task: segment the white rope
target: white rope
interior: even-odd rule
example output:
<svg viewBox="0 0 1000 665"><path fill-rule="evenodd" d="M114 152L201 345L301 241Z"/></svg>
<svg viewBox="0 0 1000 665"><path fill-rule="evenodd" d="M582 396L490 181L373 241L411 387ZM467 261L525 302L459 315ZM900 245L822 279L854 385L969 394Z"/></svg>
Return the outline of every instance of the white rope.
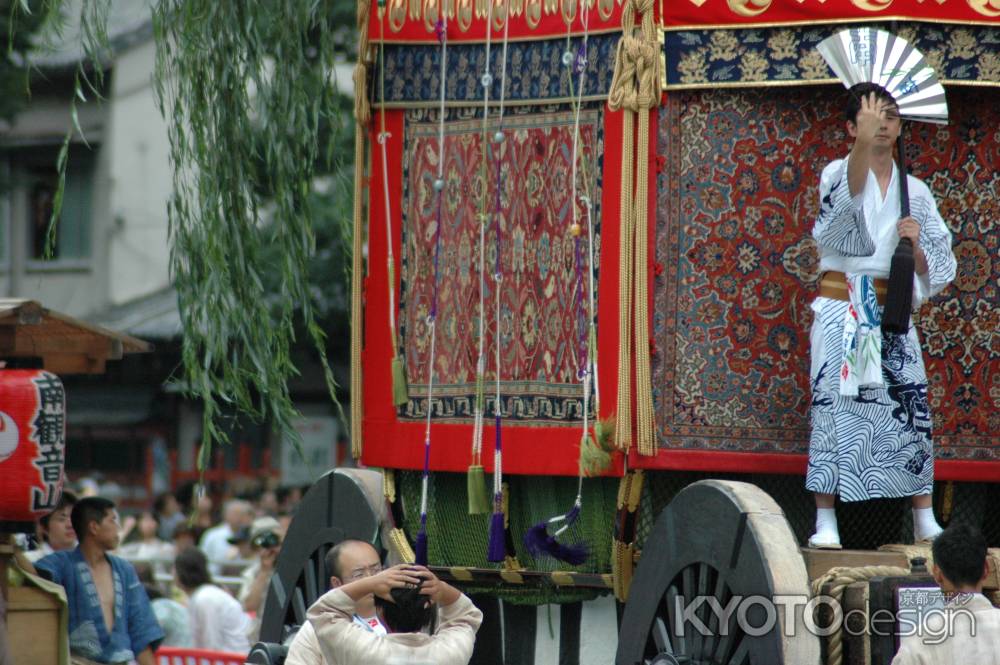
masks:
<svg viewBox="0 0 1000 665"><path fill-rule="evenodd" d="M472 460L474 464L480 464L482 448L483 420L483 396L480 391L485 371L485 305L484 301L485 283L485 230L487 218L483 215L479 219L479 334L476 373L476 390L475 413L472 448ZM489 105L489 96L492 79L490 63L491 45L493 0L489 0L486 28L486 42L484 71L481 81L483 89L483 119L481 136L484 167L481 174L485 177L483 193L484 201L487 194L488 174L485 168L485 155L487 148Z"/></svg>
<svg viewBox="0 0 1000 665"><path fill-rule="evenodd" d="M438 213L436 217L436 229L434 253L436 262L440 239L442 221L440 212L444 190L444 164L445 160L444 141L445 109L445 78L447 58L447 8L442 4L441 9L442 32L441 41L440 95L438 142L438 178L434 184L438 199ZM437 282L438 277L435 267L432 313L428 317L430 340L430 353L428 363L428 375L427 410L425 430L425 460L421 491L421 516L426 515L428 495L428 464L431 441L431 422L433 399L434 375L434 363L436 347Z"/></svg>
<svg viewBox="0 0 1000 665"><path fill-rule="evenodd" d="M385 128L384 69L384 23L387 12L383 12L380 28L379 58L380 62L379 75L380 119L380 132L377 139L380 146L381 156L382 184L384 204L386 229L387 259L387 273L390 277L388 292L390 334L393 347L393 357L397 352L397 343L395 315L395 271L392 230L391 223L391 206L388 183L387 154L387 143L392 135Z"/></svg>
<svg viewBox="0 0 1000 665"><path fill-rule="evenodd" d="M495 407L494 412L498 420L502 417L500 365L500 289L502 283L500 245L499 240L497 246L496 269L494 273L495 307L494 336L495 358ZM510 18L510 0L506 4L501 57L501 73L498 118L498 130L496 134L496 159L498 164L501 157L501 148L504 138L503 129L508 41ZM495 497L502 493L502 447L494 450L493 488ZM501 223L499 204L494 211L498 235ZM500 190L499 168L495 186Z"/></svg>

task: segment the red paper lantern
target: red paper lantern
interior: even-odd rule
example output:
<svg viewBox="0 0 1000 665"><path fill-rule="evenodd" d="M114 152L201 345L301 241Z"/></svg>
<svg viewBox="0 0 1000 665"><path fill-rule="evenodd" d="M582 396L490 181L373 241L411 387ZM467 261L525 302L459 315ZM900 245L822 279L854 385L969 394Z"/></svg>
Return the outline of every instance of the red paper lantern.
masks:
<svg viewBox="0 0 1000 665"><path fill-rule="evenodd" d="M60 497L64 480L65 424L65 395L63 385L57 376L42 370L0 370L0 522L30 522L53 511Z"/></svg>

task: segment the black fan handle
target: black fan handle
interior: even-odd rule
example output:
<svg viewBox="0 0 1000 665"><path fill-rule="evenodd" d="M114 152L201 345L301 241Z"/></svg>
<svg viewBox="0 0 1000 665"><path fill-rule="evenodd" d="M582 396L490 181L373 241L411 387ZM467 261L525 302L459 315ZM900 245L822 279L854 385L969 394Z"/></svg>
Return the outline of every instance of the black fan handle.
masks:
<svg viewBox="0 0 1000 665"><path fill-rule="evenodd" d="M900 238L891 261L886 300L881 327L883 334L906 335L909 328L915 263L913 243L908 239ZM910 216L910 208L903 136L901 132L897 142L898 157L901 218Z"/></svg>
<svg viewBox="0 0 1000 665"><path fill-rule="evenodd" d="M910 216L910 204L908 190L908 180L903 136L901 131L897 141L900 199L901 211L900 218L904 218ZM901 241L910 242L907 238Z"/></svg>

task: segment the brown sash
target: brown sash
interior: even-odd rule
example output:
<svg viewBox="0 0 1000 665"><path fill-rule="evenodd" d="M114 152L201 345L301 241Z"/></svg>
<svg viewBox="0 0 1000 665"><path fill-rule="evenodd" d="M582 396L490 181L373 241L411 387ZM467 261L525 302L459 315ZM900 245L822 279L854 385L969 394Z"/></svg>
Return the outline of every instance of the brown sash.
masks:
<svg viewBox="0 0 1000 665"><path fill-rule="evenodd" d="M826 271L821 276L819 291L819 296L844 301L849 301L849 296L846 276L843 272L831 271ZM887 289L888 279L874 278L874 285L878 304L884 306Z"/></svg>

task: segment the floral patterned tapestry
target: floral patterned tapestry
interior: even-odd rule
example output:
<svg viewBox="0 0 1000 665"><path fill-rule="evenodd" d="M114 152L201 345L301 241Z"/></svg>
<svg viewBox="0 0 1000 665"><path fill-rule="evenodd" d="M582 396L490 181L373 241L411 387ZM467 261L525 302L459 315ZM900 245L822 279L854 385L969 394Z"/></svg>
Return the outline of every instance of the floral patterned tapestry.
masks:
<svg viewBox="0 0 1000 665"><path fill-rule="evenodd" d="M849 146L840 107L841 89L788 88L779 95L771 91L724 90L668 93L659 128L659 172L654 333L654 395L660 446L671 449L806 453L808 437L810 303L816 292L818 262L810 232L818 208L817 177L827 162L846 155ZM955 282L923 308L917 317L927 367L937 458L1000 460L1000 232L1000 175L993 166L1000 162L1000 112L994 95L952 88L948 91L952 118L948 127L914 123L906 131L911 172L926 182L937 197L940 212L953 233L958 272Z"/></svg>
<svg viewBox="0 0 1000 665"><path fill-rule="evenodd" d="M486 194L485 272L486 416L493 417L495 368L494 341L499 334L502 414L505 420L516 420L524 424L576 424L583 416L582 390L578 375L584 319L579 284L587 280L586 213L578 199L576 212L584 233L580 239L581 267L577 267L578 244L569 231L573 218L571 187L574 113L562 108L508 108L503 123L506 140L489 146L500 149L500 236L498 241L493 213L498 171L491 153L486 167L487 183L481 176L481 117L477 109L450 112L445 128L444 192L438 265L434 400L434 421L471 423L474 410L479 321L480 202ZM438 121L436 111L416 110L406 112L400 312L400 331L410 389L410 400L398 413L400 419L426 418L427 371L431 353L428 317L435 291L434 249L437 220ZM594 254L599 255L600 186L602 110L585 107L581 113L577 181L580 194L588 192L594 204ZM494 273L498 247L500 255L500 321L496 316Z"/></svg>
<svg viewBox="0 0 1000 665"><path fill-rule="evenodd" d="M797 82L836 81L835 77L820 55L815 45L848 25L793 27L669 31L665 33L666 78L669 88L714 86L781 85ZM911 43L922 53L944 83L964 83L997 86L1000 82L1000 28L988 26L903 23L896 26L885 24L875 26L897 34Z"/></svg>

